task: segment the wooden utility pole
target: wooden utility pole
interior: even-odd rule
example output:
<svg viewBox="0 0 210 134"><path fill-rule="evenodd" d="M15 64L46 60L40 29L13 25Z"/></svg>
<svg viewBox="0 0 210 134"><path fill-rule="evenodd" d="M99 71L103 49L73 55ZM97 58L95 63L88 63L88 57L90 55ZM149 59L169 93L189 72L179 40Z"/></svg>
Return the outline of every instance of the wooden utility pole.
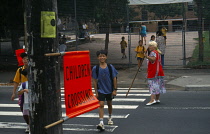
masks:
<svg viewBox="0 0 210 134"><path fill-rule="evenodd" d="M53 127L46 130L44 127L47 125L57 121L61 119L62 115L61 106L60 78L60 57L47 57L43 54L49 53L53 53L57 52L58 48L57 29L57 0L25 0L28 9L26 9L26 14L28 17L27 22L28 26L29 40L29 46L28 50L29 58L29 73L30 71L29 80L29 97L30 119L30 126L31 134L62 134L62 124Z"/></svg>

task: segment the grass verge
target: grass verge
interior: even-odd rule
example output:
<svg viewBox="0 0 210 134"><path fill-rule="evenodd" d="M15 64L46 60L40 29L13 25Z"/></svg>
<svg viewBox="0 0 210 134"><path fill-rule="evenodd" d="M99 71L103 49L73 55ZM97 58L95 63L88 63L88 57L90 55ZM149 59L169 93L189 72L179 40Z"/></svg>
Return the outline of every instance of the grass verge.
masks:
<svg viewBox="0 0 210 134"><path fill-rule="evenodd" d="M188 65L187 63L187 67L196 68L209 68L210 66L210 51L209 36L209 32L204 32L203 36L205 37L204 45L203 56L204 56L203 61L199 61L199 44L196 46L193 52L192 58L190 59ZM194 39L197 40L198 40L198 38Z"/></svg>

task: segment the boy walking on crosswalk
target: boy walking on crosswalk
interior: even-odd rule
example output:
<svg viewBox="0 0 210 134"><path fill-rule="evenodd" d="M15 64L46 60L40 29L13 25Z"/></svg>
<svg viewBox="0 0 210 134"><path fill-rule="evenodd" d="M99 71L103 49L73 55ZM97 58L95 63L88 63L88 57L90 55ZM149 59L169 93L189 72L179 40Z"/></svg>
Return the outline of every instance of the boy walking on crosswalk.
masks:
<svg viewBox="0 0 210 134"><path fill-rule="evenodd" d="M99 111L99 118L100 122L97 126L97 129L104 131L105 129L103 120L104 116L104 102L107 101L109 116L108 121L108 125L112 125L113 123L111 115L112 115L112 102L113 96L116 96L117 92L117 76L118 72L117 71L113 66L114 65L108 64L106 63L107 57L107 51L103 50L96 52L97 57L99 61L99 65L94 66L92 70L92 75L95 92L95 94L98 99L100 104Z"/></svg>

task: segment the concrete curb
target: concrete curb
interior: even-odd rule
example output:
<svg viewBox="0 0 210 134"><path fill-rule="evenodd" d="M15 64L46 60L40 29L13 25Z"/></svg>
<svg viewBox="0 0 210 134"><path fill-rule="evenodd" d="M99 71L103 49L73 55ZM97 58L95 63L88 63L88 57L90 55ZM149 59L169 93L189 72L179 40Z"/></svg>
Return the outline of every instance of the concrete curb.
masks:
<svg viewBox="0 0 210 134"><path fill-rule="evenodd" d="M185 91L210 91L210 85L186 85L185 87Z"/></svg>

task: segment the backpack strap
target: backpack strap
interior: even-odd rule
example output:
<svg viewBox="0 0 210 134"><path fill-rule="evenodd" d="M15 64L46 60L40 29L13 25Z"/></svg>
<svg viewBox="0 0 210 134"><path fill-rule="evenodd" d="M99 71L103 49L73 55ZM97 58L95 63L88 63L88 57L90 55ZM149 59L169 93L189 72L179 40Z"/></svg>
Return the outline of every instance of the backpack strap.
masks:
<svg viewBox="0 0 210 134"><path fill-rule="evenodd" d="M112 88L113 91L114 84L112 76L113 76L112 73L112 68L110 64L107 64L109 71L110 77Z"/></svg>
<svg viewBox="0 0 210 134"><path fill-rule="evenodd" d="M96 75L98 79L99 71L99 65L96 65Z"/></svg>

